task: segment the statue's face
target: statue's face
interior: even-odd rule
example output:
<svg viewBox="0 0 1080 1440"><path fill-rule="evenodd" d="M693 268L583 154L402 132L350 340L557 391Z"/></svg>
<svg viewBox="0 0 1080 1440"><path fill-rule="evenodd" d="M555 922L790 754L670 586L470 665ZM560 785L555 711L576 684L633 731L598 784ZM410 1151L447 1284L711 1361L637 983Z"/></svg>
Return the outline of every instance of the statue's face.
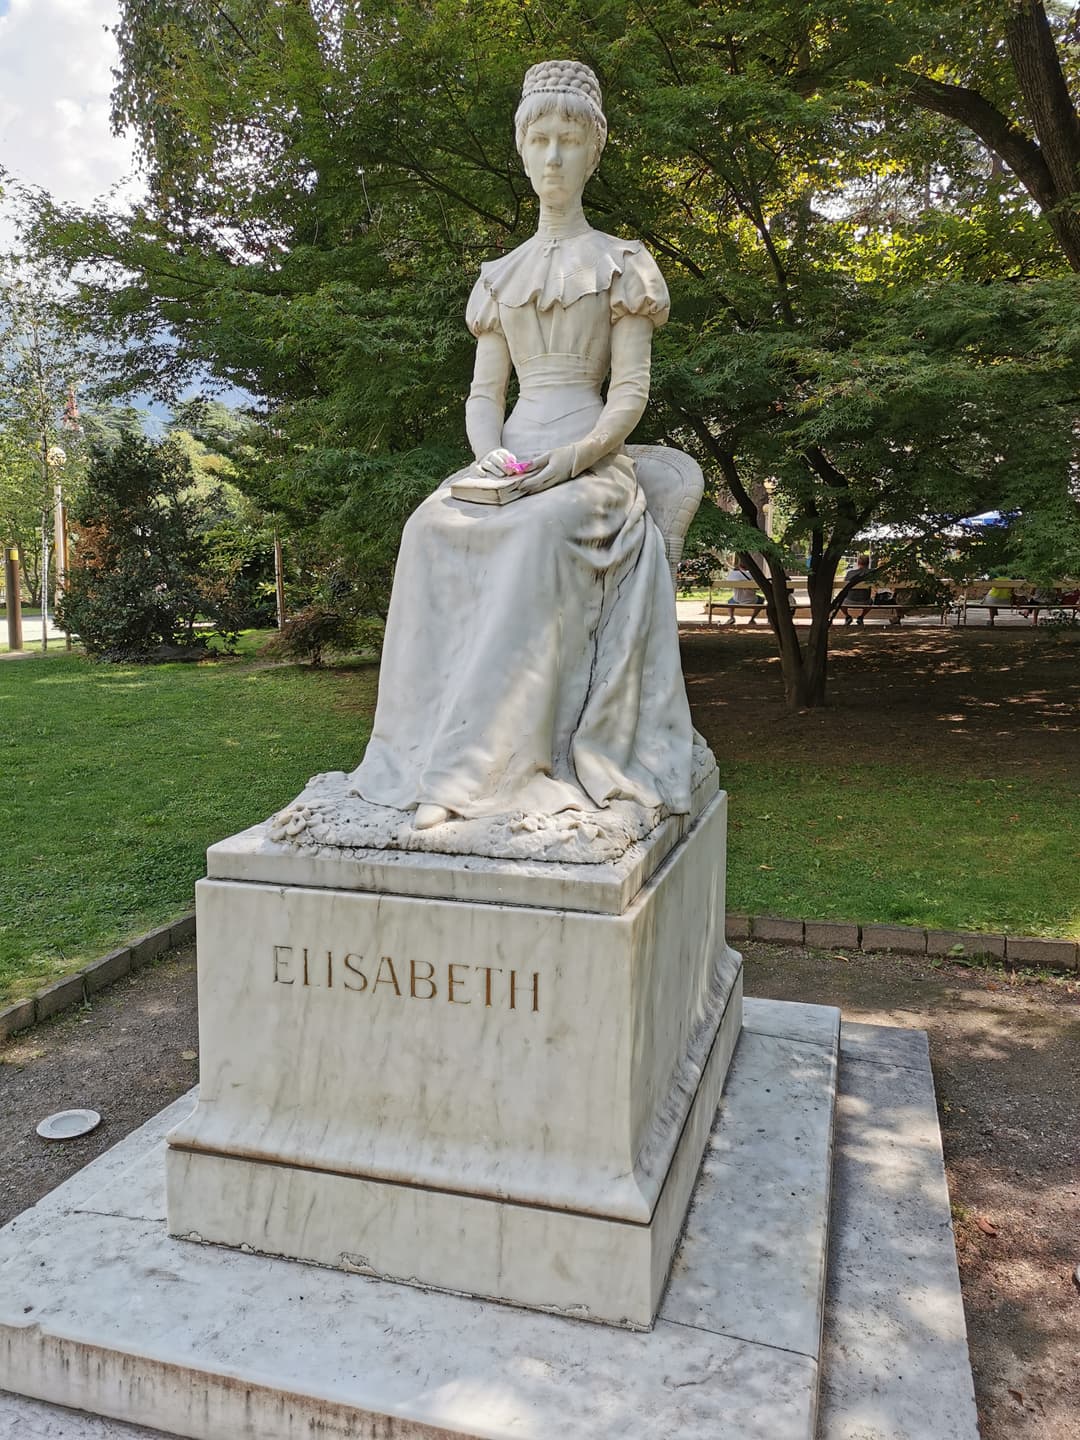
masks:
<svg viewBox="0 0 1080 1440"><path fill-rule="evenodd" d="M565 119L553 111L534 120L527 129L522 148L523 162L534 191L542 202L557 206L574 201L580 196L589 173L595 142L595 129L588 121L574 118Z"/></svg>

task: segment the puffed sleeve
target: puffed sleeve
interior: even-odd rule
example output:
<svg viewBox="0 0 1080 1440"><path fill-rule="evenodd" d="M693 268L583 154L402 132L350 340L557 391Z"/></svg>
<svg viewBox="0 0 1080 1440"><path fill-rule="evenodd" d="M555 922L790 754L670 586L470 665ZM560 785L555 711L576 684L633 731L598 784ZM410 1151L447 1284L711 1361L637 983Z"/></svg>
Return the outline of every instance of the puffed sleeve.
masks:
<svg viewBox="0 0 1080 1440"><path fill-rule="evenodd" d="M486 332L502 333L499 317L498 305L487 287L481 274L474 285L466 307L466 325L470 332L477 337Z"/></svg>
<svg viewBox="0 0 1080 1440"><path fill-rule="evenodd" d="M653 257L645 247L641 247L625 255L621 272L613 277L610 293L612 323L627 315L645 315L652 319L654 326L659 327L668 319L670 304L666 283Z"/></svg>

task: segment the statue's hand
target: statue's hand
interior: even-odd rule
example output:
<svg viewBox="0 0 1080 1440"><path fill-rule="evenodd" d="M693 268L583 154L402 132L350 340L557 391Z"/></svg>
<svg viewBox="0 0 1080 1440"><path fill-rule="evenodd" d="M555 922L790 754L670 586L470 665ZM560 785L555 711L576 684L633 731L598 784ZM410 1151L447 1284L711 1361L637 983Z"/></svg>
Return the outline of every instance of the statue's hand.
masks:
<svg viewBox="0 0 1080 1440"><path fill-rule="evenodd" d="M475 469L481 474L499 477L518 473L510 467L517 465L514 455L505 448L497 448L490 451L475 462Z"/></svg>
<svg viewBox="0 0 1080 1440"><path fill-rule="evenodd" d="M575 453L575 446L564 446L540 455L532 461L529 471L521 477L521 493L525 495L539 493L564 482L572 478Z"/></svg>

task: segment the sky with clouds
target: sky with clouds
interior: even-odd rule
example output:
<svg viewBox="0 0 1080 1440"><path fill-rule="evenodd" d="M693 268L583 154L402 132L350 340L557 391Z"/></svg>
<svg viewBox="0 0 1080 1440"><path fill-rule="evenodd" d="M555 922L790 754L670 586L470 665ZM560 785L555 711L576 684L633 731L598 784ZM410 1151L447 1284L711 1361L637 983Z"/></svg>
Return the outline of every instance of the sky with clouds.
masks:
<svg viewBox="0 0 1080 1440"><path fill-rule="evenodd" d="M19 183L48 190L57 200L85 206L124 182L123 195L137 194L140 188L131 140L110 134L109 103L117 46L107 28L117 21L118 0L0 0L0 166ZM14 229L0 199L0 250L15 241ZM227 387L220 397L230 404L246 403L246 393Z"/></svg>
<svg viewBox="0 0 1080 1440"><path fill-rule="evenodd" d="M109 127L109 98L117 47L106 28L117 20L117 0L0 0L0 166L20 182L49 190L59 200L87 204L134 171L131 141L111 135ZM10 233L0 229L0 242L7 242Z"/></svg>

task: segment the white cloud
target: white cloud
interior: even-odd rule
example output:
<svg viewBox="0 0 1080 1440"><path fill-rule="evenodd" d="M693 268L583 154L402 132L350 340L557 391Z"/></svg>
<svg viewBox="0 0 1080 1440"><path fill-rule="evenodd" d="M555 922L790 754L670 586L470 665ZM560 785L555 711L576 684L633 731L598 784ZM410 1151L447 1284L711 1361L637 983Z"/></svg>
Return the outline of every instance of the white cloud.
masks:
<svg viewBox="0 0 1080 1440"><path fill-rule="evenodd" d="M117 54L115 42L105 27L116 23L118 0L0 0L0 167L24 185L46 189L59 201L85 206L127 180L119 195L129 197L141 193L131 139L110 134L109 105ZM15 240L14 228L0 198L0 252ZM221 397L229 404L249 403L248 392L229 387ZM148 396L135 396L136 404L149 404ZM203 387L195 385L185 394L194 395ZM153 411L159 422L163 410Z"/></svg>
<svg viewBox="0 0 1080 1440"><path fill-rule="evenodd" d="M117 46L105 27L117 21L117 0L5 0L0 0L0 165L20 182L47 190L59 200L85 205L134 172L131 140L112 136L109 127L109 99ZM10 239L0 217L0 243Z"/></svg>

